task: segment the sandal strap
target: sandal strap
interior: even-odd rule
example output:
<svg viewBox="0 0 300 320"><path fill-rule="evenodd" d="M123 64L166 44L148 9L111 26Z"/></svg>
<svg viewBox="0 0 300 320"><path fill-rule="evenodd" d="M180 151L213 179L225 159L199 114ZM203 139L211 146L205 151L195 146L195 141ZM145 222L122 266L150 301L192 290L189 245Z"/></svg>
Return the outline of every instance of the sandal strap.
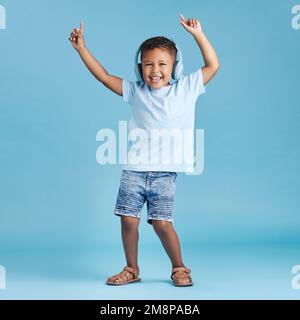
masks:
<svg viewBox="0 0 300 320"><path fill-rule="evenodd" d="M113 276L118 281L126 282L126 281L134 279L138 277L138 275L136 271L137 270L133 268L128 266L125 266L122 271L117 274Z"/></svg>
<svg viewBox="0 0 300 320"><path fill-rule="evenodd" d="M184 279L187 278L191 279L190 272L191 274L191 269L190 269L186 267L176 267L172 269L171 279L178 280L176 279L180 278Z"/></svg>
<svg viewBox="0 0 300 320"><path fill-rule="evenodd" d="M191 276L190 275L186 273L179 272L175 274L172 279L174 280L183 279L191 279Z"/></svg>
<svg viewBox="0 0 300 320"><path fill-rule="evenodd" d="M131 274L133 274L134 278L134 279L138 277L138 274L136 269L128 266L125 266L123 270L123 271L127 271Z"/></svg>

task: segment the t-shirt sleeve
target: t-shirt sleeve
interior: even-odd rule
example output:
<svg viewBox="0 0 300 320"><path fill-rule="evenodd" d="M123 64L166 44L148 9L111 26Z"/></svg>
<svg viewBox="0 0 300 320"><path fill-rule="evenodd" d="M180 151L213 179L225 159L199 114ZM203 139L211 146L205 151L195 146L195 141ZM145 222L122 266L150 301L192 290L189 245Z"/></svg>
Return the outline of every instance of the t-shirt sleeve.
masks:
<svg viewBox="0 0 300 320"><path fill-rule="evenodd" d="M132 105L133 104L133 100L135 92L135 87L134 82L129 81L125 79L122 79L122 93L123 99L126 103L127 102Z"/></svg>
<svg viewBox="0 0 300 320"><path fill-rule="evenodd" d="M182 82L184 87L184 91L185 89L187 93L192 95L196 98L200 95L205 93L206 91L206 89L203 83L203 75L202 68L200 68L188 75L183 77Z"/></svg>

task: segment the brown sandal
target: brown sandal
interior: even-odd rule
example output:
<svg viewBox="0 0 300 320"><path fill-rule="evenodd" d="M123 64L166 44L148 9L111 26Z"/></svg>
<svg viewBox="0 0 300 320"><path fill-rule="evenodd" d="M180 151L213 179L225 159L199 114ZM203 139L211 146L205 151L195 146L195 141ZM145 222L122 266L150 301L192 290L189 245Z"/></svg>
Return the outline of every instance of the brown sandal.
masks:
<svg viewBox="0 0 300 320"><path fill-rule="evenodd" d="M117 274L112 276L107 279L106 283L109 285L122 285L134 282L142 281L141 280L138 276L138 270L134 268L127 266L125 266L122 271Z"/></svg>
<svg viewBox="0 0 300 320"><path fill-rule="evenodd" d="M190 274L191 273L191 269L184 267L176 267L172 269L172 273L171 278L173 280L173 284L176 286L192 286L193 284Z"/></svg>

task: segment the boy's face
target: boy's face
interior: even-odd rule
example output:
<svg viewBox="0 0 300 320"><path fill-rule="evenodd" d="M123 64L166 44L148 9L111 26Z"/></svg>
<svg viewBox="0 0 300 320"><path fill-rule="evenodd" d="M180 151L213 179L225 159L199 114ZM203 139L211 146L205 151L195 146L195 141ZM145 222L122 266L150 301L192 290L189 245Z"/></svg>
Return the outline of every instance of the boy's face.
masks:
<svg viewBox="0 0 300 320"><path fill-rule="evenodd" d="M168 86L169 81L171 78L173 65L175 60L174 58L167 49L159 48L154 48L143 52L142 61L142 68L144 81L153 89L158 89L164 86Z"/></svg>

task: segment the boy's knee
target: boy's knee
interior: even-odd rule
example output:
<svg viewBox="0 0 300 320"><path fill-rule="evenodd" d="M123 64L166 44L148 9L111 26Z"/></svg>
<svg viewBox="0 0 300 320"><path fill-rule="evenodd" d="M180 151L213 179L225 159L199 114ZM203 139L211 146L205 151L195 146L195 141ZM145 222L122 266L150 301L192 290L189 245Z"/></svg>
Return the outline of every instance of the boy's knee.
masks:
<svg viewBox="0 0 300 320"><path fill-rule="evenodd" d="M126 230L129 230L133 228L137 228L139 224L140 220L141 219L129 216L121 216L121 220L122 228Z"/></svg>
<svg viewBox="0 0 300 320"><path fill-rule="evenodd" d="M152 224L155 231L158 232L167 232L170 228L172 224L171 223L171 222L163 220L152 220Z"/></svg>

